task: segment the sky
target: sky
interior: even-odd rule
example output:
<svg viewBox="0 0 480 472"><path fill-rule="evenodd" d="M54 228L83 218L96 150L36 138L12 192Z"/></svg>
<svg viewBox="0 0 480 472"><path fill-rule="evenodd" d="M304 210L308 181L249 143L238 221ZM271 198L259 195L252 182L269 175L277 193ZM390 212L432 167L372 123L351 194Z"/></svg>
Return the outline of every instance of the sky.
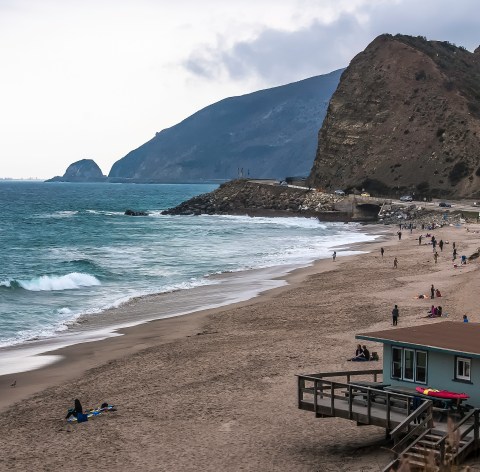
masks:
<svg viewBox="0 0 480 472"><path fill-rule="evenodd" d="M419 35L436 40L449 41L472 51L480 45L479 0L274 0L0 0L0 178L48 178L63 174L70 164L81 159L93 159L107 175L113 163L152 138L156 132L174 125L206 106L227 97L240 95L326 73L344 67L377 36L383 33Z"/></svg>

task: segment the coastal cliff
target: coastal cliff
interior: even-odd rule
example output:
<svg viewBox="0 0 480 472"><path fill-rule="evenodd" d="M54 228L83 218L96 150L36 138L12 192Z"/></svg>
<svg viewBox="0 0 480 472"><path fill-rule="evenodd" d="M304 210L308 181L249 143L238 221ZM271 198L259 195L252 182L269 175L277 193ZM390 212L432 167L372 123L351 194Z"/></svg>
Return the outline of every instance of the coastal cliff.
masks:
<svg viewBox="0 0 480 472"><path fill-rule="evenodd" d="M308 175L311 168L317 145L317 135L325 116L329 100L337 86L342 69L325 75L314 77L297 82L244 95L225 99L201 110L172 127L161 131L152 139L113 164L108 180L116 182L194 182L218 180L228 180L239 177L272 178L282 179L287 176Z"/></svg>
<svg viewBox="0 0 480 472"><path fill-rule="evenodd" d="M82 160L72 163L67 169L63 176L57 176L51 179L47 180L47 182L105 182L108 177L104 176L99 166L91 159L82 159Z"/></svg>
<svg viewBox="0 0 480 472"><path fill-rule="evenodd" d="M324 190L363 188L377 195L397 195L403 193L438 196L473 197L480 195L480 47L473 53L447 42L431 41L418 37L382 35L377 38L361 53L356 56L342 75L339 85L331 100L319 137L319 142L315 160L309 179L310 185Z"/></svg>

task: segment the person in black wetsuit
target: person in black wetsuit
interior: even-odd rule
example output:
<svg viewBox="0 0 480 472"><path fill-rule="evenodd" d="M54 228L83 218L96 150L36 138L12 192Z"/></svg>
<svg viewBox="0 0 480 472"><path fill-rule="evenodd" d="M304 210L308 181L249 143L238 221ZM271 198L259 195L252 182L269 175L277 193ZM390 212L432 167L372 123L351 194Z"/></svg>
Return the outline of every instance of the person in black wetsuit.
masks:
<svg viewBox="0 0 480 472"><path fill-rule="evenodd" d="M83 409L81 404L79 400L77 399L75 399L74 404L74 408L69 410L67 414L66 419L73 415L73 416L77 417L78 413L83 414Z"/></svg>

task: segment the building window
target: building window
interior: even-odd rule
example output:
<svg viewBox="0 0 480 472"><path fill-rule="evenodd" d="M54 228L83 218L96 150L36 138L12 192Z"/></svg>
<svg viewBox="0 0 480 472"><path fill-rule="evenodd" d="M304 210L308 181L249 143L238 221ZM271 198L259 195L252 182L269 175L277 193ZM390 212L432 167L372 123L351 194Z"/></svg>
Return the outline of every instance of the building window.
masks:
<svg viewBox="0 0 480 472"><path fill-rule="evenodd" d="M403 379L405 380L414 381L414 371L415 355L415 351L410 349L404 349L404 364Z"/></svg>
<svg viewBox="0 0 480 472"><path fill-rule="evenodd" d="M427 371L427 353L424 351L417 351L416 354L416 368L415 377L417 382L422 383L426 383L427 377L426 375Z"/></svg>
<svg viewBox="0 0 480 472"><path fill-rule="evenodd" d="M456 357L456 373L455 378L459 380L468 381L472 380L471 379L471 359L467 358L460 357Z"/></svg>
<svg viewBox="0 0 480 472"><path fill-rule="evenodd" d="M392 375L391 373L392 378L402 379L402 348L392 347Z"/></svg>
<svg viewBox="0 0 480 472"><path fill-rule="evenodd" d="M418 350L403 348L392 346L392 361L391 378L396 379L426 384L427 380L427 363L428 359L427 352Z"/></svg>

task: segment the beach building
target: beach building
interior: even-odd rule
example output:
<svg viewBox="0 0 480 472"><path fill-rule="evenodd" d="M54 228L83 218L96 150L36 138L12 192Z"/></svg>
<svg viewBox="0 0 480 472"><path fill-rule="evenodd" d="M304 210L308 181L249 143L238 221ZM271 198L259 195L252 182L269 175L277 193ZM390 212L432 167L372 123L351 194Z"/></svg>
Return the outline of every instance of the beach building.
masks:
<svg viewBox="0 0 480 472"><path fill-rule="evenodd" d="M413 389L418 386L428 388L469 394L468 404L480 408L480 324L446 321L426 325L394 329L357 335L356 338L367 341L383 343L383 381L394 387L403 387L407 389Z"/></svg>
<svg viewBox="0 0 480 472"><path fill-rule="evenodd" d="M404 456L413 468L424 469L428 461L433 461L438 468L460 463L469 455L480 448L480 324L448 321L404 328L397 328L357 335L356 339L383 344L383 369L366 369L368 362L356 362L357 370L298 375L298 407L303 410L313 411L318 418L338 417L356 421L358 425L374 425L385 428L386 437L390 439L393 456L392 462L385 467L385 471L395 470Z"/></svg>

